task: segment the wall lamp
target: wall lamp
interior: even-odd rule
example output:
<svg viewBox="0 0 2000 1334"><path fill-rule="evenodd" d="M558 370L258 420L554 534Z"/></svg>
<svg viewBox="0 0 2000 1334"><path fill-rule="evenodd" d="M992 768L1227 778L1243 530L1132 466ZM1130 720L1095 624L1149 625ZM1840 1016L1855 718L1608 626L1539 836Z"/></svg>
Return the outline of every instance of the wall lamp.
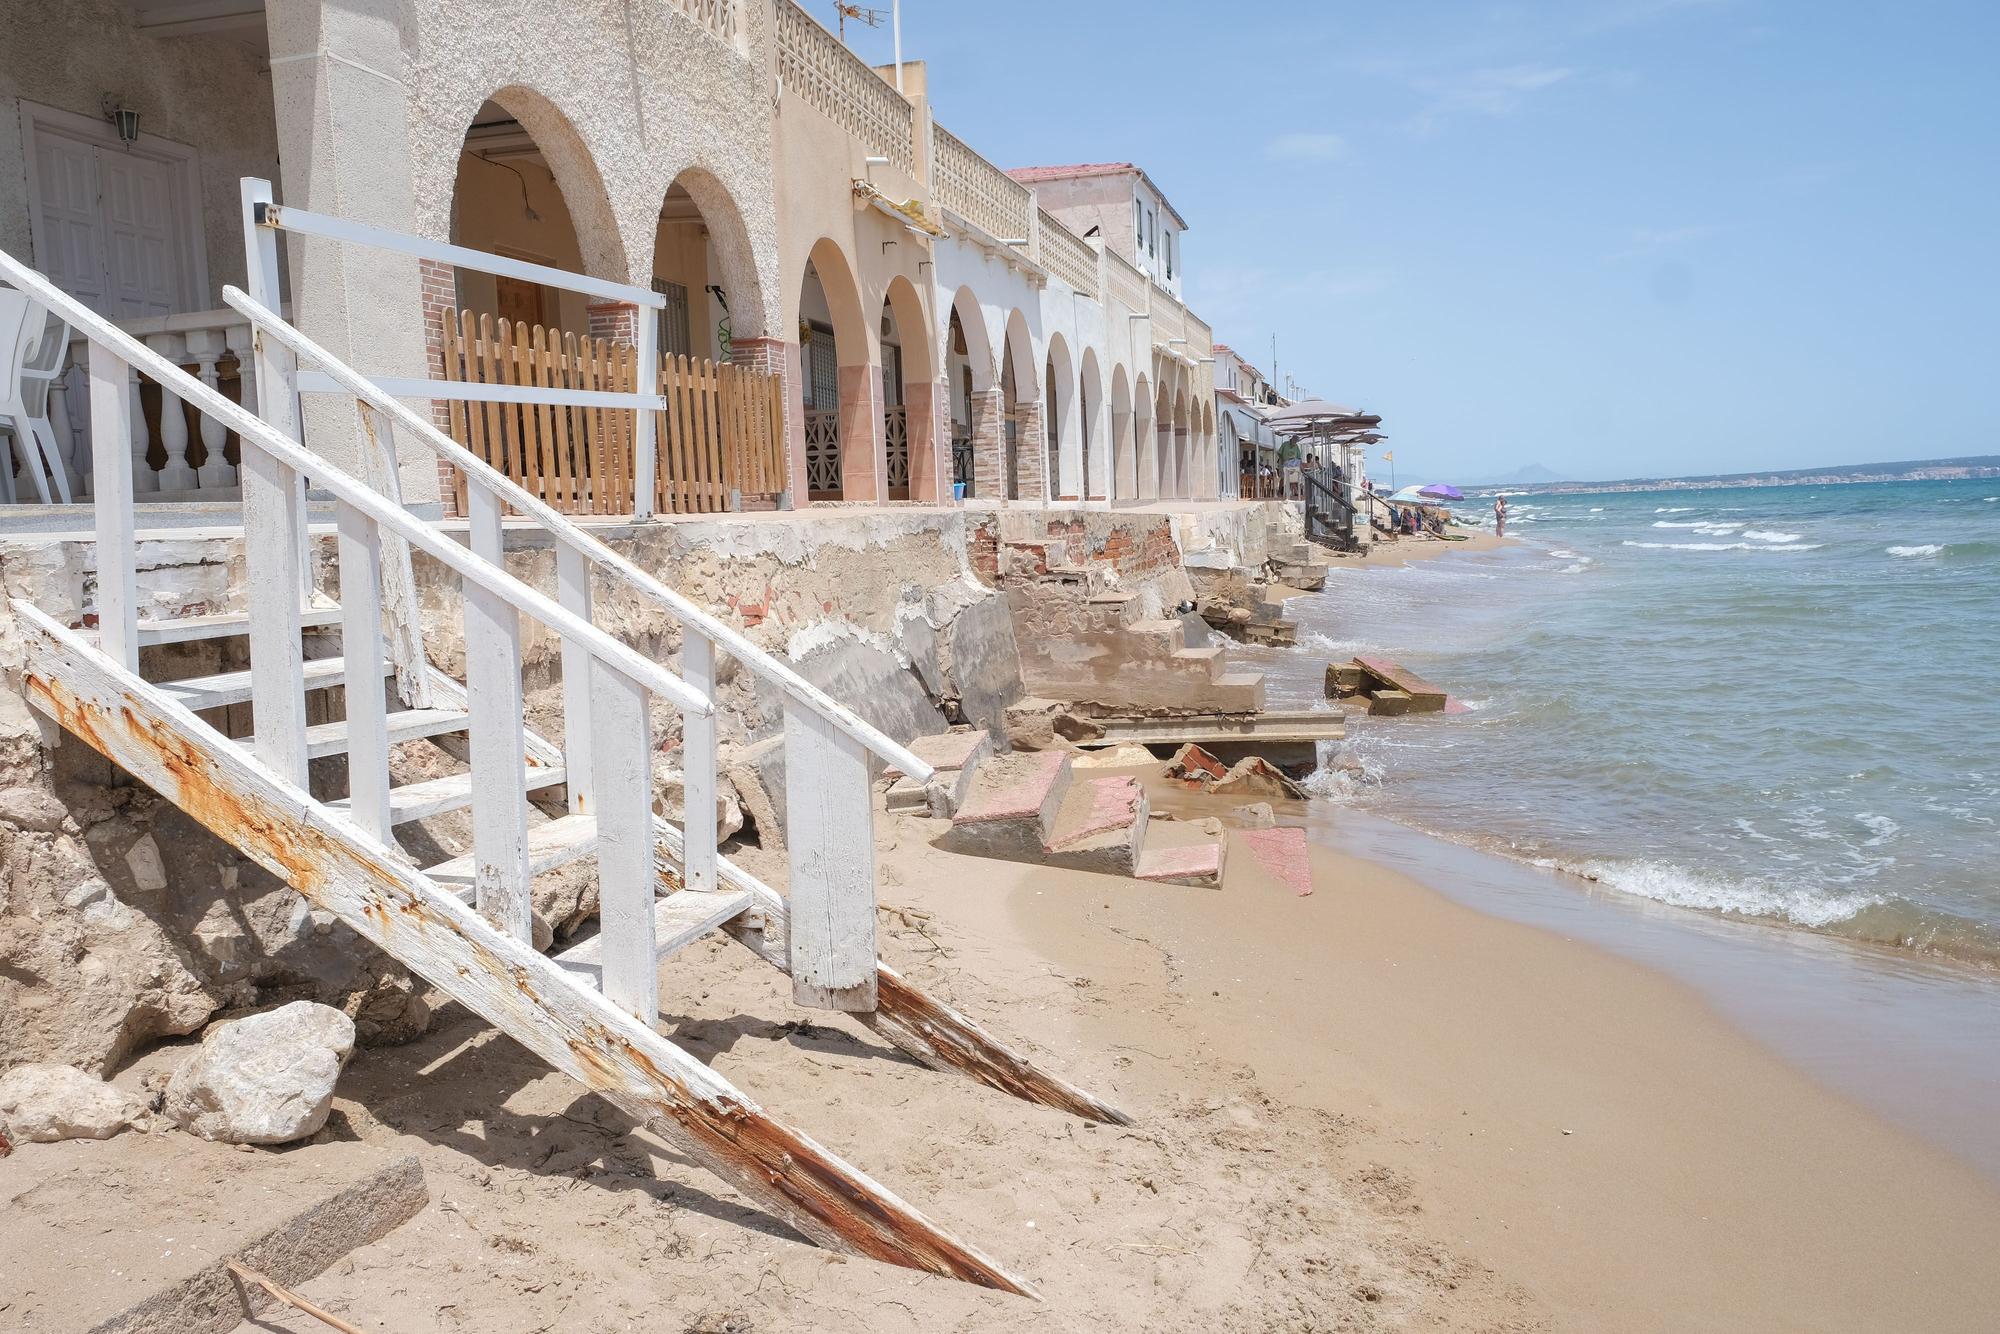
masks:
<svg viewBox="0 0 2000 1334"><path fill-rule="evenodd" d="M114 103L111 96L107 94L101 99L101 109L105 119L115 127L118 138L128 150L139 136L140 112L128 107L121 101Z"/></svg>

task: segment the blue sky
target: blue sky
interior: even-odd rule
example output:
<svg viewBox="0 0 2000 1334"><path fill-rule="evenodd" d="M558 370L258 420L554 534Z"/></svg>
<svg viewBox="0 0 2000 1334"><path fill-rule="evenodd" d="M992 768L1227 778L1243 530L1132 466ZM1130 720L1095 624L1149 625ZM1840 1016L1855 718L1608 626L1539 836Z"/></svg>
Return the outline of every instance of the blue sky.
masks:
<svg viewBox="0 0 2000 1334"><path fill-rule="evenodd" d="M2000 4L1745 0L1521 0L1517 3L1250 3L904 0L905 56L929 60L938 119L1001 165L1131 159L1148 168L1192 226L1185 248L1189 301L1227 342L1269 368L1274 333L1280 370L1325 396L1383 413L1401 475L1477 480L1535 463L1594 479L2000 452L2000 52ZM865 58L888 60L889 35L849 29ZM831 26L831 3L804 1Z"/></svg>

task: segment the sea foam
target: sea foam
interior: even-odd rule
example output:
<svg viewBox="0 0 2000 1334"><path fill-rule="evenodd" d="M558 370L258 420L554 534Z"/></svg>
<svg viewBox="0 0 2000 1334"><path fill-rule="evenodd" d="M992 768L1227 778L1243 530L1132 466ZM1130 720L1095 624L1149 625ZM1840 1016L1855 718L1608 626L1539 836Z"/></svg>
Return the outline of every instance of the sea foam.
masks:
<svg viewBox="0 0 2000 1334"><path fill-rule="evenodd" d="M1896 557L1927 557L1941 554L1945 549L1942 545L1928 544L1912 546L1891 546L1886 549L1887 554Z"/></svg>
<svg viewBox="0 0 2000 1334"><path fill-rule="evenodd" d="M1865 909L1886 901L1877 894L1827 892L1809 885L1762 877L1740 878L1705 876L1670 862L1641 860L1632 862L1593 862L1570 868L1618 891L1676 906L1782 920L1813 928L1825 928L1851 919Z"/></svg>
<svg viewBox="0 0 2000 1334"><path fill-rule="evenodd" d="M1621 544L1626 547L1651 550L1794 552L1818 550L1822 544L1814 543L1799 543L1769 544L1740 541L1736 542L1707 542L1671 543L1641 542L1626 540Z"/></svg>

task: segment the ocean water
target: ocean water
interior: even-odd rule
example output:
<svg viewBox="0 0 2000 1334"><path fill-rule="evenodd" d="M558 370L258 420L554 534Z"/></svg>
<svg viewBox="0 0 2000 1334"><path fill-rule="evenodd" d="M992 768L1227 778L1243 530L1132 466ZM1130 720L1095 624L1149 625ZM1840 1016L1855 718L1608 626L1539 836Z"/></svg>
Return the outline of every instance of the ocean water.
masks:
<svg viewBox="0 0 2000 1334"><path fill-rule="evenodd" d="M1290 602L1304 651L1241 649L1236 655L1268 672L1271 702L1296 706L1320 699L1325 662L1384 652L1443 685L1471 711L1441 718L1359 720L1313 783L1319 796L1580 878L1627 896L2000 967L2000 482L1954 482L1514 497L1509 532L1523 541L1489 553L1458 553L1400 568L1335 570L1324 592Z"/></svg>

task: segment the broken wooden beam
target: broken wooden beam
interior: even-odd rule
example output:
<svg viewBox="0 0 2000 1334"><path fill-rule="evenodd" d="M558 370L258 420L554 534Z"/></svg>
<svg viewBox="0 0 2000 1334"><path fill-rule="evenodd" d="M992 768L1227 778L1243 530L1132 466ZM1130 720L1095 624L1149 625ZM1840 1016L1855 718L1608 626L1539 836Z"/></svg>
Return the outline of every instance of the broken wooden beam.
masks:
<svg viewBox="0 0 2000 1334"><path fill-rule="evenodd" d="M23 686L30 703L375 945L559 1070L605 1096L750 1199L822 1246L1014 1293L1033 1295L1026 1284L807 1136L772 1117L714 1071L590 989L575 985L558 964L489 925L472 908L432 886L387 847L251 760L242 748L24 601L12 602L25 651Z"/></svg>

